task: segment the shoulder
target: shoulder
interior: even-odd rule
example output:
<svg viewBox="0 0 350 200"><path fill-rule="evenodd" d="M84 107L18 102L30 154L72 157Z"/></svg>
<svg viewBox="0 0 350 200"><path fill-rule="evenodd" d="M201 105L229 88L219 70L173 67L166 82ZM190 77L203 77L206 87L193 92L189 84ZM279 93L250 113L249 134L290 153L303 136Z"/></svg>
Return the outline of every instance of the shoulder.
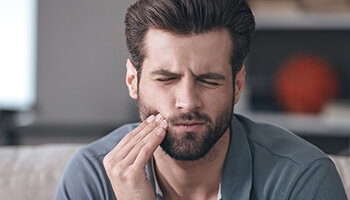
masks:
<svg viewBox="0 0 350 200"><path fill-rule="evenodd" d="M96 141L88 145L81 149L78 153L85 155L83 156L94 157L98 157L103 156L103 157L109 152L123 139L125 135L134 129L140 124L138 123L133 123L131 124L127 124L122 126Z"/></svg>
<svg viewBox="0 0 350 200"><path fill-rule="evenodd" d="M243 116L237 115L236 117L240 122L242 126L245 131L247 138L251 147L252 154L258 156L263 153L268 158L270 157L276 159L286 159L292 162L301 167L304 167L312 163L317 160L322 159L329 159L321 150L316 147L288 130L276 125L268 123L258 123L251 120Z"/></svg>
<svg viewBox="0 0 350 200"><path fill-rule="evenodd" d="M237 115L236 117L243 129L248 140L252 162L254 195L264 197L263 199L282 199L286 197L289 199L312 199L318 197L315 199L344 199L345 193L335 166L329 157L316 147L289 131L281 127L272 124L255 122L243 116Z"/></svg>
<svg viewBox="0 0 350 200"><path fill-rule="evenodd" d="M101 165L102 167L102 161L106 154L110 152L124 137L124 136L135 128L136 128L139 123L134 123L132 124L127 124L122 126L96 141L80 149L72 158L69 164L73 163L74 164L79 165L84 165L81 167L86 168L90 167L93 165ZM74 165L70 167L72 168L75 169Z"/></svg>

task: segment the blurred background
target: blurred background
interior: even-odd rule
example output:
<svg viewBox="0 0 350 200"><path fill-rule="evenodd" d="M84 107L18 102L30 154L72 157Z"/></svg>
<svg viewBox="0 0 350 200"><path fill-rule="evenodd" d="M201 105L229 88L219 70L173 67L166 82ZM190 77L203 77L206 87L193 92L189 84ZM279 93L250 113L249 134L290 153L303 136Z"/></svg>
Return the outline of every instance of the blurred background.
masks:
<svg viewBox="0 0 350 200"><path fill-rule="evenodd" d="M123 21L127 7L135 1L131 0L116 1L112 0L36 0L0 0L0 41L2 45L0 49L0 145L30 145L50 143L88 143L101 137L124 123L137 121L136 102L129 97L125 81L125 64L128 54L125 46ZM246 62L247 76L245 92L234 110L260 121L268 121L285 127L319 147L327 153L349 155L350 135L350 0L250 0L257 24L257 29L252 41L251 53Z"/></svg>
<svg viewBox="0 0 350 200"><path fill-rule="evenodd" d="M128 56L124 41L124 27L123 22L126 9L134 1L130 0L117 1L113 0L65 0L61 1L51 0L0 0L1 11L7 11L7 16L2 17L0 36L1 43L8 41L8 47L0 47L1 52L8 52L8 48L16 45L17 51L12 51L13 59L8 59L0 62L0 94L16 90L19 94L5 94L4 101L0 100L2 131L0 140L2 144L36 144L66 142L76 142L85 143L99 138L124 123L137 121L136 102L129 97L125 81L125 64ZM13 62L32 55L32 60L24 66ZM25 87L27 83L14 87L24 77L34 86L30 88ZM24 48L28 55L19 58L18 50ZM31 33L13 35L19 33L24 27L31 29ZM17 40L23 40L26 36L24 43L31 43L26 45L18 44ZM11 101L17 101L13 98L22 99L10 107ZM26 89L30 90L31 95L20 92ZM9 56L2 53L1 60ZM21 75L22 71L27 71L27 75ZM2 80L11 76L7 82ZM0 12L1 17L6 12ZM6 36L3 32L7 32Z"/></svg>

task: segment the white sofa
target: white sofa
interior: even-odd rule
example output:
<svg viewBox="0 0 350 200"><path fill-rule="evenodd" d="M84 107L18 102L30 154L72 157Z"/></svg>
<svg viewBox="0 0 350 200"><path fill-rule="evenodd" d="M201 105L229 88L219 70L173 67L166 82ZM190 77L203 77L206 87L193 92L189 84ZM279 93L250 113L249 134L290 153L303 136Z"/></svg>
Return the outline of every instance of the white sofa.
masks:
<svg viewBox="0 0 350 200"><path fill-rule="evenodd" d="M56 189L58 183L66 164L70 158L83 144L45 144L47 145L29 146L8 146L0 147L0 199L3 200L46 200L53 199ZM340 174L349 197L350 197L350 157L331 156L335 163Z"/></svg>
<svg viewBox="0 0 350 200"><path fill-rule="evenodd" d="M82 145L80 144L45 144L47 145L29 146L8 146L0 147L0 200L49 200L54 198L56 188L65 166L71 157Z"/></svg>

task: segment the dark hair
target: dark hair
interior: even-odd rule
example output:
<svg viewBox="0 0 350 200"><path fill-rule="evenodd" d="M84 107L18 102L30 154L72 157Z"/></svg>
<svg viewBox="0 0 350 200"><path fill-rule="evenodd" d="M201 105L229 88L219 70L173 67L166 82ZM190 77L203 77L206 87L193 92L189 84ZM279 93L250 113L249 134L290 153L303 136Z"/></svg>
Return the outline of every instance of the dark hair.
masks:
<svg viewBox="0 0 350 200"><path fill-rule="evenodd" d="M138 73L138 77L140 74L140 70L146 54L144 42L145 35L149 29L154 28L181 35L198 34L226 28L230 33L232 44L231 61L232 69L234 76L241 69L242 65L250 50L250 45L251 37L255 29L255 20L250 8L245 0L138 0L128 8L125 18L125 25L126 43L128 50L131 55L131 59Z"/></svg>

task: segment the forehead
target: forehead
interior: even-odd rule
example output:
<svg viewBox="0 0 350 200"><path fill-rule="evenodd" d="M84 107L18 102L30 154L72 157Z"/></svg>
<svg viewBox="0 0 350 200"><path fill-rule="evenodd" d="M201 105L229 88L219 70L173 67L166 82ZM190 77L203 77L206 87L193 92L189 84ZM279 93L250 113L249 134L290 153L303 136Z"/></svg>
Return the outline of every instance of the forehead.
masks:
<svg viewBox="0 0 350 200"><path fill-rule="evenodd" d="M206 33L186 35L179 35L156 29L149 29L145 38L145 54L144 65L168 67L169 68L174 66L178 67L183 66L199 68L198 67L204 68L216 66L230 66L231 46L231 39L228 31L224 29L212 31Z"/></svg>

